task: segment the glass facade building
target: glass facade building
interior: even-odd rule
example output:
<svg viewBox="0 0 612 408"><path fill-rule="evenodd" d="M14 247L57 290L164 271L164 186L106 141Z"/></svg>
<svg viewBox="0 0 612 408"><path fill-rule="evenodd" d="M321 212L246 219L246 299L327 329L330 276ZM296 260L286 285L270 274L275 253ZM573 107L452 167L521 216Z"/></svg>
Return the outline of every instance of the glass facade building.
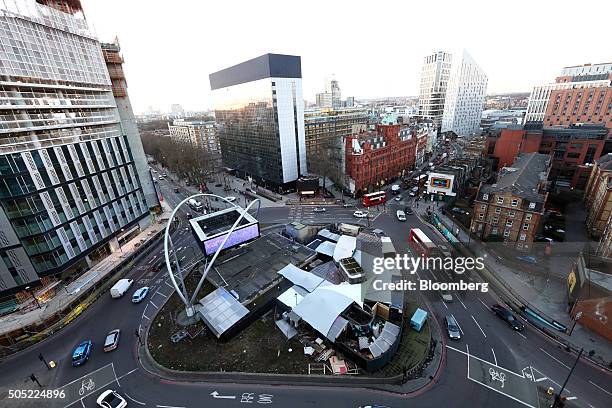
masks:
<svg viewBox="0 0 612 408"><path fill-rule="evenodd" d="M300 57L274 54L267 54L210 75L210 82L213 93L218 136L225 165L236 170L239 174L252 177L258 182L263 182L282 190L307 172L302 89Z"/></svg>
<svg viewBox="0 0 612 408"><path fill-rule="evenodd" d="M112 90L111 82L100 44L89 30L78 1L6 0L0 3L0 297L12 294L29 285L36 286L43 278L79 273L117 245L117 238L149 223L149 210L138 169L146 165L141 144L134 145L125 129Z"/></svg>

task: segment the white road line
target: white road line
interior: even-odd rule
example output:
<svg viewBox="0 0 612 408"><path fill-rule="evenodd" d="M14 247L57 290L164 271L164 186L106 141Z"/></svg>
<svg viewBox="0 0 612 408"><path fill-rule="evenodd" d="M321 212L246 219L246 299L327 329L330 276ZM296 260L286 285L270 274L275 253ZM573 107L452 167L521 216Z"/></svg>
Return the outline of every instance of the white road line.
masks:
<svg viewBox="0 0 612 408"><path fill-rule="evenodd" d="M539 348L540 350L554 360L568 369L570 369L570 367L569 366L565 364L561 361L541 348Z"/></svg>
<svg viewBox="0 0 612 408"><path fill-rule="evenodd" d="M159 308L154 302L150 301L148 302L152 305L157 309L159 309Z"/></svg>
<svg viewBox="0 0 612 408"><path fill-rule="evenodd" d="M464 303L463 303L458 295L456 296L460 303L461 303L465 310L467 310L467 308Z"/></svg>
<svg viewBox="0 0 612 408"><path fill-rule="evenodd" d="M136 369L133 369L126 373L118 377L118 379L121 379L133 373L138 370L138 368L134 368Z"/></svg>
<svg viewBox="0 0 612 408"><path fill-rule="evenodd" d="M143 402L141 402L135 399L130 396L125 392L122 393L127 397L127 398L136 403L142 405L147 405Z"/></svg>
<svg viewBox="0 0 612 408"><path fill-rule="evenodd" d="M470 315L473 320L478 327L485 338L487 337L485 333L474 317L473 315Z"/></svg>
<svg viewBox="0 0 612 408"><path fill-rule="evenodd" d="M544 377L540 378L534 381L536 382L540 382L548 379L548 377Z"/></svg>
<svg viewBox="0 0 612 408"><path fill-rule="evenodd" d="M80 401L82 405L83 408L86 408L83 401L83 398L81 398Z"/></svg>
<svg viewBox="0 0 612 408"><path fill-rule="evenodd" d="M448 307L445 302L443 298L441 296L440 294L441 300L442 298L441 302L443 304L446 309L448 309Z"/></svg>
<svg viewBox="0 0 612 408"><path fill-rule="evenodd" d="M163 296L161 297L167 298L167 295L164 294L159 290L154 294L158 295Z"/></svg>
<svg viewBox="0 0 612 408"><path fill-rule="evenodd" d="M119 387L121 386L115 370L114 368L114 364L112 363L111 362L111 367L113 371L113 373L117 382Z"/></svg>
<svg viewBox="0 0 612 408"><path fill-rule="evenodd" d="M592 385L609 395L612 396L612 393L611 393L598 385L593 382L589 380L588 382Z"/></svg>
<svg viewBox="0 0 612 408"><path fill-rule="evenodd" d="M467 363L467 378L470 378L470 368L469 370L470 364L468 363L470 363L469 359L470 357L469 350L469 346L470 345L466 344L466 351L467 359L466 357ZM449 346L448 346L446 347L453 348ZM454 349L458 351L460 350L456 349Z"/></svg>
<svg viewBox="0 0 612 408"><path fill-rule="evenodd" d="M465 336L464 332L459 324L457 319L454 315L453 313L452 317L455 319L455 323L456 321L458 328L459 326L459 329L463 336L464 334Z"/></svg>
<svg viewBox="0 0 612 408"><path fill-rule="evenodd" d="M157 255L156 255L152 257L148 263L149 264L151 264L157 257Z"/></svg>
<svg viewBox="0 0 612 408"><path fill-rule="evenodd" d="M478 299L483 306L488 310L490 311L490 309L479 297Z"/></svg>
<svg viewBox="0 0 612 408"><path fill-rule="evenodd" d="M109 366L110 365L112 365L112 363L110 363L106 365L97 369L78 378L66 384L59 388L63 388L67 387L67 386L79 381L84 378L93 374Z"/></svg>
<svg viewBox="0 0 612 408"><path fill-rule="evenodd" d="M174 289L174 286L167 281L164 283L171 288Z"/></svg>
<svg viewBox="0 0 612 408"><path fill-rule="evenodd" d="M495 364L496 367L498 365L497 362L496 356L493 348L491 346L491 350L494 358Z"/></svg>
<svg viewBox="0 0 612 408"><path fill-rule="evenodd" d="M146 317L146 311L148 306L148 302L145 306L145 310L144 308L142 315L144 317Z"/></svg>
<svg viewBox="0 0 612 408"><path fill-rule="evenodd" d="M566 400L575 400L578 398L574 396L569 396L571 397L566 397Z"/></svg>
<svg viewBox="0 0 612 408"><path fill-rule="evenodd" d="M516 333L525 339L527 339L526 336L521 333L517 331Z"/></svg>
<svg viewBox="0 0 612 408"><path fill-rule="evenodd" d="M531 408L536 408L534 406L522 401L517 398L513 396L503 392L495 388L476 380L468 377L468 379L477 383L483 386L499 393L521 404Z"/></svg>

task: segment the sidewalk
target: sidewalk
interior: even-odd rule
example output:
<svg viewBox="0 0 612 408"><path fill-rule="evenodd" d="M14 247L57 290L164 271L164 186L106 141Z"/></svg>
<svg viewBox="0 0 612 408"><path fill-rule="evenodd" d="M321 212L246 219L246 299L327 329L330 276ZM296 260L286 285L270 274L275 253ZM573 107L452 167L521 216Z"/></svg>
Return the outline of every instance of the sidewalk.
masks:
<svg viewBox="0 0 612 408"><path fill-rule="evenodd" d="M459 240L474 255L483 257L486 268L511 294L549 319L553 319L569 328L574 324L569 314L567 299L567 288L566 279L573 262L568 256L551 257L550 264L546 265L548 273L543 273L526 264L524 269L510 267L499 260L488 250L484 244L469 237L466 231L457 223L444 214L437 208L435 212L442 222ZM571 344L577 349L584 348L586 354L593 351L591 358L606 366L612 362L612 346L609 341L585 329L578 322L570 335L554 330L554 335L564 342ZM427 205L421 204L417 210L422 216L426 214Z"/></svg>
<svg viewBox="0 0 612 408"><path fill-rule="evenodd" d="M127 258L133 254L139 247L145 247L152 238L160 231L164 229L169 213L165 212L154 222L128 242L122 245L120 249L109 255L68 285L58 290L53 298L42 304L40 308L35 308L16 312L0 317L0 335L4 335L20 328L43 323L46 319L63 310L69 305L76 300L108 275Z"/></svg>

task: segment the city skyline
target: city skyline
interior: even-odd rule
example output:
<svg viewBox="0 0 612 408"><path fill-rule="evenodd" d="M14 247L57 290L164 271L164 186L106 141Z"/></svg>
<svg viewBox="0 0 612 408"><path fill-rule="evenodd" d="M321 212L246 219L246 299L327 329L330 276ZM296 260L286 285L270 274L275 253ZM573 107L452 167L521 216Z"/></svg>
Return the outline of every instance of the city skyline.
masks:
<svg viewBox="0 0 612 408"><path fill-rule="evenodd" d="M130 81L133 103L137 112L144 112L149 105L166 111L171 103L179 103L189 110L212 109L211 91L205 76L222 68L269 52L301 56L303 65L304 99L314 102L316 93L324 91L324 80L333 76L339 81L343 94L363 98L402 96L417 96L423 57L439 50L450 51L463 47L477 60L489 78L488 93L530 92L533 86L548 81L559 73L562 67L587 63L607 62L611 57L605 48L596 42L583 43L579 36L565 37L563 42L546 41L565 20L586 15L592 8L572 9L571 17L563 7L544 4L520 3L502 14L488 15L486 3L479 2L473 6L474 13L462 13L463 7L457 4L396 6L391 14L388 9L369 7L367 20L358 5L347 10L342 4L327 4L310 3L302 5L299 21L282 15L287 8L271 6L264 11L249 3L241 5L242 14L236 15L232 4L204 5L186 1L183 7L168 7L156 2L145 6L140 1L123 4L113 0L102 3L85 0L84 7L87 19L94 27L101 41L111 41L117 35L127 60L125 69ZM520 21L529 15L547 15L528 30L501 30L500 21ZM347 24L337 23L331 31L318 28L322 8L329 15L335 15ZM606 38L605 25L590 26L592 38ZM235 29L224 19L210 18L211 15L231 15ZM435 11L437 22L416 16L425 16ZM341 50L332 39L345 36ZM132 21L147 19L148 24L135 26ZM167 74L172 74L173 81L159 82ZM517 56L530 63L517 64ZM262 24L263 16L273 24ZM567 49L572 49L572 57L567 55Z"/></svg>

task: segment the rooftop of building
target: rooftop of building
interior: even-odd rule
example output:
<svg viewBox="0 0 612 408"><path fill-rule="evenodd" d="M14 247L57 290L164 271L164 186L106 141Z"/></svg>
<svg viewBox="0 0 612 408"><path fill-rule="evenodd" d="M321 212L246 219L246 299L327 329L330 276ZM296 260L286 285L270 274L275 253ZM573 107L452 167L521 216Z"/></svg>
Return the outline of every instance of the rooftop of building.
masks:
<svg viewBox="0 0 612 408"><path fill-rule="evenodd" d="M246 212L241 208L237 207L230 207L225 209L208 214L203 215L189 220L193 230L198 237L200 241L203 241L217 235L227 232L238 219L243 211L245 214L237 228L245 225L258 223L257 221L253 216Z"/></svg>
<svg viewBox="0 0 612 408"><path fill-rule="evenodd" d="M600 170L602 170L608 172L612 172L612 153L606 153L608 154L602 156L597 160L597 164Z"/></svg>
<svg viewBox="0 0 612 408"><path fill-rule="evenodd" d="M229 292L233 291L238 294L238 298L242 304L254 298L271 284L282 277L277 272L290 264L300 267L316 256L315 251L278 234L272 233L261 237L246 245L229 250L217 259L213 268L209 271L207 279L218 287L224 287Z"/></svg>
<svg viewBox="0 0 612 408"><path fill-rule="evenodd" d="M200 126L213 125L217 122L213 121L195 120L193 120L175 119L172 124L172 126Z"/></svg>
<svg viewBox="0 0 612 408"><path fill-rule="evenodd" d="M545 181L547 177L550 161L549 155L534 153L526 153L518 156L511 167L505 167L499 171L497 182L493 184L482 185L481 192L490 193L510 191L514 195L521 197L533 202L545 202L546 195L540 192L540 184Z"/></svg>

